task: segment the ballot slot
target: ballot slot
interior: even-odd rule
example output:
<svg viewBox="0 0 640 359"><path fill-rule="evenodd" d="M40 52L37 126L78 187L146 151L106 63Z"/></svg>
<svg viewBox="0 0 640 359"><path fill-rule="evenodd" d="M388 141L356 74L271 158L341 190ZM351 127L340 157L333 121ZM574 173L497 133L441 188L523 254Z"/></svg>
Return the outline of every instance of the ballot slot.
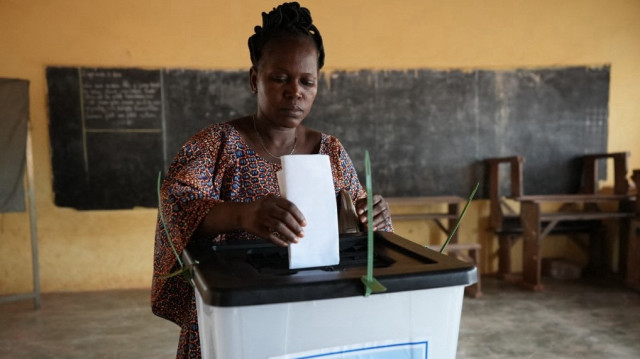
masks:
<svg viewBox="0 0 640 359"><path fill-rule="evenodd" d="M283 275L290 274L295 274L301 271L319 270L324 271L341 271L350 268L367 266L367 238L365 233L357 236L346 236L340 238L339 245L340 262L336 265L293 269L288 269L288 254L286 248L274 246L247 249L246 253L248 263L261 273L279 274ZM374 268L390 267L395 262L392 258L382 253L374 253Z"/></svg>

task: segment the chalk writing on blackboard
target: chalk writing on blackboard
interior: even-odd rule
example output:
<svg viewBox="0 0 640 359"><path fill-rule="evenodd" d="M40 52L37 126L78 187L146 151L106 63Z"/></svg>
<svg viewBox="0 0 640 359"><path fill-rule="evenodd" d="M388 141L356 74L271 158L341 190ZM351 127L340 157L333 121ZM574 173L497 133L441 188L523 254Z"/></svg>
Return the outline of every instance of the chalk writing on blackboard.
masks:
<svg viewBox="0 0 640 359"><path fill-rule="evenodd" d="M162 104L160 79L156 70L141 79L137 78L133 80L126 70L83 69L82 74L82 97L86 130L115 129L149 129L153 128L160 129L161 125Z"/></svg>
<svg viewBox="0 0 640 359"><path fill-rule="evenodd" d="M165 162L164 151L162 79L160 70L93 68L49 68L46 73L49 81L50 129L52 140L52 159L54 171L55 204L83 209L104 209L131 208L135 206L155 207L155 198L152 192L145 190Z"/></svg>

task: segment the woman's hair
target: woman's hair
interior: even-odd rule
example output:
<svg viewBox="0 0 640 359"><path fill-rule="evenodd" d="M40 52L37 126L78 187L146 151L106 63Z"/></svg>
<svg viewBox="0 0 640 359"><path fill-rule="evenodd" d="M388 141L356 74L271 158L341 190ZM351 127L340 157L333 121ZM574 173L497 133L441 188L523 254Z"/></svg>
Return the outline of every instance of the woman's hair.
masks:
<svg viewBox="0 0 640 359"><path fill-rule="evenodd" d="M264 46L273 39L289 36L309 36L314 42L318 52L318 69L323 68L325 55L323 44L321 35L315 25L313 25L310 11L306 8L301 6L296 2L290 2L278 6L268 13L262 12L263 26L256 26L254 29L255 33L248 40L251 60L254 67L257 67L263 52Z"/></svg>

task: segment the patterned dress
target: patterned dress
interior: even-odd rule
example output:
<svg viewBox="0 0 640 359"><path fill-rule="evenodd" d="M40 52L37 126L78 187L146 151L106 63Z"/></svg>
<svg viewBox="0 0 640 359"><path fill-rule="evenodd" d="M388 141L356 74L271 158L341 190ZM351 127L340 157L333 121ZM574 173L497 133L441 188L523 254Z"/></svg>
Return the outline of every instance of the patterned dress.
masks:
<svg viewBox="0 0 640 359"><path fill-rule="evenodd" d="M180 254L190 240L196 228L212 206L224 201L247 202L255 201L271 193L279 194L276 173L281 167L264 159L248 146L234 127L227 123L210 125L192 137L181 149L172 163L163 182L161 190L162 211L166 226L158 219L155 240L154 265L151 299L153 313L181 326L177 358L200 358L200 348L194 290L184 277L177 276L166 279L159 278L179 268L175 255L168 241L167 231ZM338 139L330 135L322 134L319 153L328 155L330 159L336 194L342 189L348 190L354 201L367 195L360 184L351 160ZM254 235L244 232L235 232L217 236L211 241L221 241L231 236L241 239L255 239ZM383 230L393 231L390 221Z"/></svg>

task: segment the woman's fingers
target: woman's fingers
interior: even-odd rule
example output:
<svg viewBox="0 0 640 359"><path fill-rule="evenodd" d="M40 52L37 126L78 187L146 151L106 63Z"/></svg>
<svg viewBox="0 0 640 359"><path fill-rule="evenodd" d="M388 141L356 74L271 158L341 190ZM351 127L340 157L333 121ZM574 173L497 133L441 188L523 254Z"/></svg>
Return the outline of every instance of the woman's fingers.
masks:
<svg viewBox="0 0 640 359"><path fill-rule="evenodd" d="M306 225L306 221L303 214L300 211L293 203L283 198L278 197L277 202L278 208L281 210L280 215L285 219L288 226L297 232L302 232L302 227Z"/></svg>
<svg viewBox="0 0 640 359"><path fill-rule="evenodd" d="M272 232L267 236L263 236L265 237L270 241L275 244L279 246L286 247L289 245L289 242L284 241L277 232Z"/></svg>
<svg viewBox="0 0 640 359"><path fill-rule="evenodd" d="M390 216L390 212L386 200L380 195L374 195L374 204L373 209L374 213L373 218L373 225L375 230L385 227L388 221Z"/></svg>
<svg viewBox="0 0 640 359"><path fill-rule="evenodd" d="M285 199L281 198L278 201L276 209L274 210L272 219L275 221L274 225L276 230L287 237L303 237L303 228L306 224L304 217L297 207L291 202Z"/></svg>
<svg viewBox="0 0 640 359"><path fill-rule="evenodd" d="M389 218L386 214L388 212L384 211L374 217L374 230L377 230L382 228L385 227Z"/></svg>
<svg viewBox="0 0 640 359"><path fill-rule="evenodd" d="M373 194L373 226L374 230L376 230L385 227L388 222L390 218L390 213L387 202L382 196L378 194ZM368 225L366 202L366 197L365 199L361 199L356 203L357 211L361 223Z"/></svg>
<svg viewBox="0 0 640 359"><path fill-rule="evenodd" d="M297 243L299 239L305 234L301 231L292 230L288 225L281 221L277 220L273 220L268 228L269 236L273 238L277 239L285 243Z"/></svg>
<svg viewBox="0 0 640 359"><path fill-rule="evenodd" d="M293 203L283 198L275 196L270 196L265 198L261 212L263 231L261 235L277 245L286 246L290 243L297 243L299 239L304 236L303 228L306 224L304 216Z"/></svg>

